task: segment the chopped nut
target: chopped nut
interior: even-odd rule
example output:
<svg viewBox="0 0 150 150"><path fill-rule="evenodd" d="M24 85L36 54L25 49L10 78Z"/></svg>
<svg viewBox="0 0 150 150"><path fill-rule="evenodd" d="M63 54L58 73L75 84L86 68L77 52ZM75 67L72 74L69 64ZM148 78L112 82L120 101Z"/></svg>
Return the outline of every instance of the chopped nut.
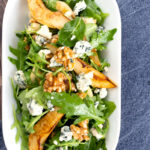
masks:
<svg viewBox="0 0 150 150"><path fill-rule="evenodd" d="M55 91L57 92L61 92L69 90L69 82L67 78L63 73L59 72L57 76L53 76L53 75L51 72L46 74L46 79L44 83L44 91L46 92L50 92L50 93ZM72 89L72 91L76 91L75 85L72 83L71 87Z"/></svg>
<svg viewBox="0 0 150 150"><path fill-rule="evenodd" d="M82 99L84 99L87 95L87 93L82 93L84 92L80 93L77 93L78 96Z"/></svg>
<svg viewBox="0 0 150 150"><path fill-rule="evenodd" d="M65 68L66 70L71 71L74 69L74 64L75 66L74 61L74 57L75 59L74 54L74 53L70 48L66 47L60 47L56 52L56 54L54 56L55 59L57 63L58 63L62 64Z"/></svg>
<svg viewBox="0 0 150 150"><path fill-rule="evenodd" d="M50 42L55 44L58 40L58 35L53 35L51 40L52 41Z"/></svg>
<svg viewBox="0 0 150 150"><path fill-rule="evenodd" d="M73 134L74 139L81 141L85 140L88 141L90 139L88 135L89 131L88 130L88 122L90 121L87 120L85 120L83 121L78 124L80 126L71 125L70 127Z"/></svg>

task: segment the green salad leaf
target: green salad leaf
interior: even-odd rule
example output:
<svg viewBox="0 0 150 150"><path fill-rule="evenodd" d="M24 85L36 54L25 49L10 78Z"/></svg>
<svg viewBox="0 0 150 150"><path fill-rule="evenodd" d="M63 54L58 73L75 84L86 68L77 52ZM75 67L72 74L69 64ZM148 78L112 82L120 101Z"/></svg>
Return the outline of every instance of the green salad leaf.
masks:
<svg viewBox="0 0 150 150"><path fill-rule="evenodd" d="M114 36L117 30L118 29L114 29L110 30L106 31L106 32L102 30L101 32L100 30L100 33L95 32L92 37L91 40L91 44L93 48L99 49L101 46L102 45L107 43L112 40L113 40L113 36Z"/></svg>
<svg viewBox="0 0 150 150"><path fill-rule="evenodd" d="M26 93L25 98L30 99L32 98L33 99L39 104L45 107L45 103L48 101L45 101L44 96L44 94L43 87L41 86L34 88L30 90Z"/></svg>
<svg viewBox="0 0 150 150"><path fill-rule="evenodd" d="M77 3L81 0L62 0L64 1L73 9L76 3Z"/></svg>
<svg viewBox="0 0 150 150"><path fill-rule="evenodd" d="M93 23L89 23L87 24L86 25L85 36L88 41L89 41L89 40L92 35L96 30L97 29L97 25Z"/></svg>
<svg viewBox="0 0 150 150"><path fill-rule="evenodd" d="M39 104L46 108L47 108L46 106L46 102L47 102L44 97L44 94L43 87L39 86L30 90L26 89L27 90L22 91L18 97L18 100L19 98L21 105L22 103L22 108L23 110L27 110L27 103L29 103L31 98L32 99L33 99Z"/></svg>
<svg viewBox="0 0 150 150"><path fill-rule="evenodd" d="M20 39L18 43L18 45L17 49L15 49L11 47L10 46L10 51L15 57L16 55L16 58L8 57L11 63L12 63L17 66L15 67L19 70L24 70L25 66L25 61L27 57L28 51L27 53L27 49L26 51L25 49L27 45L27 44L24 40Z"/></svg>
<svg viewBox="0 0 150 150"><path fill-rule="evenodd" d="M27 120L23 120L23 123L27 132L30 133L34 133L34 129L33 128L37 121L38 122L39 121L41 117L45 115L48 111L43 112L41 115L35 117L31 117L31 119ZM26 115L27 115L27 111L26 113L23 114Z"/></svg>
<svg viewBox="0 0 150 150"><path fill-rule="evenodd" d="M91 135L90 136L90 140L86 142L83 144L83 143L79 145L79 146L74 149L76 150L99 150L99 148L101 147L97 146L97 141L95 137Z"/></svg>
<svg viewBox="0 0 150 150"><path fill-rule="evenodd" d="M101 10L97 5L94 0L84 0L87 6L85 10L82 12L81 11L81 16L91 17L95 19L96 19L98 24L102 24L107 16L109 15L107 14L102 12Z"/></svg>
<svg viewBox="0 0 150 150"><path fill-rule="evenodd" d="M113 113L116 108L116 104L115 106L114 102L109 101L105 100L103 100L104 105L105 103L106 109L104 111L104 117L107 118Z"/></svg>
<svg viewBox="0 0 150 150"><path fill-rule="evenodd" d="M85 24L83 20L81 19L83 18L76 17L75 19L65 24L63 28L59 31L58 35L59 35L58 43L62 45L68 46L69 47L73 47L77 41L82 40L83 40L84 35L85 31Z"/></svg>
<svg viewBox="0 0 150 150"><path fill-rule="evenodd" d="M95 108L95 107L91 106L93 107L88 107L84 101L76 94L61 93L57 93L53 92L55 93L45 93L45 97L50 100L51 100L52 104L55 106L60 107L60 111L61 113L65 113L67 117L76 116L83 117L87 119L93 119L100 123L103 123L104 121L105 120L100 117L99 117Z"/></svg>
<svg viewBox="0 0 150 150"><path fill-rule="evenodd" d="M16 136L16 142L18 142L21 137L22 142L21 140L21 150L28 150L28 146L27 148L28 142L28 137L22 125L22 124L18 118L16 112L14 105L13 104L13 109L14 123L11 128L12 128L12 129L16 127L17 131Z"/></svg>
<svg viewBox="0 0 150 150"><path fill-rule="evenodd" d="M56 11L56 4L58 0L43 0L43 1L47 8L53 11Z"/></svg>
<svg viewBox="0 0 150 150"><path fill-rule="evenodd" d="M18 98L19 91L19 87L14 85L14 83L13 79L11 79L11 83L13 90L13 94L16 101L17 107L17 111L16 109L17 114L20 114L21 112L21 105Z"/></svg>
<svg viewBox="0 0 150 150"><path fill-rule="evenodd" d="M29 103L30 99L29 99L25 97L27 92L28 92L28 89L25 90L22 91L22 93L21 91L18 97L19 100L22 105L22 110L28 110L27 107L27 103Z"/></svg>

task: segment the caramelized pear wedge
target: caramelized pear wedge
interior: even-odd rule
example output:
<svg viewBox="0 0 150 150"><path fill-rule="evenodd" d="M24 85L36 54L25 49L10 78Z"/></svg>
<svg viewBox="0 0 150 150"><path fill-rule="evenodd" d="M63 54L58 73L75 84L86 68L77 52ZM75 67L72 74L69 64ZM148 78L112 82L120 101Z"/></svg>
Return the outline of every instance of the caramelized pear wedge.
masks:
<svg viewBox="0 0 150 150"><path fill-rule="evenodd" d="M34 129L35 133L29 135L29 150L43 150L43 145L47 139L48 137L52 132L57 125L59 121L60 121L63 116L63 114L57 112L58 108L55 108L55 111L47 113L34 127Z"/></svg>
<svg viewBox="0 0 150 150"><path fill-rule="evenodd" d="M67 4L65 6L63 3L60 3L56 4L57 9L60 9L60 12L59 10L55 12L51 11L47 8L46 7L43 2L42 0L28 0L28 5L31 15L33 18L34 19L41 24L47 25L48 27L53 28L61 29L64 25L66 23L71 20L69 19L65 16L64 15L63 13L64 11L65 13L65 9L69 10L68 9L69 6L66 8ZM63 4L63 6L61 5ZM63 10L63 12L61 11Z"/></svg>
<svg viewBox="0 0 150 150"><path fill-rule="evenodd" d="M98 71L89 65L85 62L78 58L76 58L75 61L74 71L78 74L85 73L85 74L92 71L93 73L92 86L98 88L115 88L116 86L116 84L114 83L107 77L102 73Z"/></svg>

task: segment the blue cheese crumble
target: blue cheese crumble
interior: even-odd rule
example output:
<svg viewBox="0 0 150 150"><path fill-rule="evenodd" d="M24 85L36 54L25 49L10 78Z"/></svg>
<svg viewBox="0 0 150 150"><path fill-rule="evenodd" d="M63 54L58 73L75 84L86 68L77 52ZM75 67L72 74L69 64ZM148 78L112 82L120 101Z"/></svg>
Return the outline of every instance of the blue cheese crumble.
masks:
<svg viewBox="0 0 150 150"><path fill-rule="evenodd" d="M43 49L38 52L38 53L40 57L44 57L45 59L46 55L47 55L51 53L51 51L47 49Z"/></svg>
<svg viewBox="0 0 150 150"><path fill-rule="evenodd" d="M92 84L93 72L90 72L86 74L80 74L77 78L78 82L76 83L77 89L83 92L87 91L88 90L90 85Z"/></svg>
<svg viewBox="0 0 150 150"><path fill-rule="evenodd" d="M61 142L63 141L67 141L65 142L72 140L72 137L73 133L71 131L69 126L65 126L61 128L61 133L59 139Z"/></svg>
<svg viewBox="0 0 150 150"><path fill-rule="evenodd" d="M78 4L77 2L74 8L74 14L77 16L79 13L80 12L86 9L87 6L84 0L83 1L79 1Z"/></svg>
<svg viewBox="0 0 150 150"><path fill-rule="evenodd" d="M85 54L89 56L91 55L92 46L91 45L88 41L79 41L75 44L75 48L74 46L73 50L75 53L75 57L83 57Z"/></svg>
<svg viewBox="0 0 150 150"><path fill-rule="evenodd" d="M52 38L52 34L49 30L48 26L44 25L42 26L41 27L37 32L37 34L38 34L48 39L51 39Z"/></svg>
<svg viewBox="0 0 150 150"><path fill-rule="evenodd" d="M14 79L16 83L19 87L21 89L25 89L26 87L26 79L24 75L23 71L19 70L15 73L14 78Z"/></svg>
<svg viewBox="0 0 150 150"><path fill-rule="evenodd" d="M33 116L37 116L42 114L43 112L43 106L39 105L34 99L31 99L29 103L27 103L27 107L29 111L29 113Z"/></svg>
<svg viewBox="0 0 150 150"><path fill-rule="evenodd" d="M101 140L99 139L103 138L105 137L101 134L103 133L98 133L98 132L95 128L91 128L91 130L90 130L93 136L95 136L97 140Z"/></svg>
<svg viewBox="0 0 150 150"><path fill-rule="evenodd" d="M50 66L51 67L55 67L62 66L62 64L56 62L55 58L53 56L50 61L49 67Z"/></svg>
<svg viewBox="0 0 150 150"><path fill-rule="evenodd" d="M54 106L51 102L52 101L48 101L47 104L47 106L50 111L54 111L54 109L55 111Z"/></svg>
<svg viewBox="0 0 150 150"><path fill-rule="evenodd" d="M37 44L40 46L47 44L47 42L48 42L46 38L39 35L38 34L35 38L36 45Z"/></svg>
<svg viewBox="0 0 150 150"><path fill-rule="evenodd" d="M94 93L97 94L99 94L100 98L102 99L106 97L108 93L106 88L101 88L103 89L95 89Z"/></svg>

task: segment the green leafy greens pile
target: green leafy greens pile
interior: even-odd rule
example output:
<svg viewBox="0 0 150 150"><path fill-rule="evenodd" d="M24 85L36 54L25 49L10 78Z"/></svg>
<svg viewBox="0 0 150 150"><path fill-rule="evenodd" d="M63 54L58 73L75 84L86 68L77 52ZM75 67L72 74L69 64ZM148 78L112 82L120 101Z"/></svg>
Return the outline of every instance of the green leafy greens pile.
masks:
<svg viewBox="0 0 150 150"><path fill-rule="evenodd" d="M62 93L52 92L53 93L44 92L43 86L45 79L45 75L52 71L47 67L50 63L44 56L44 54L42 58L39 54L40 50L46 49L46 47L42 45L37 44L34 35L38 35L36 32L30 33L26 30L16 34L19 39L17 49L10 47L10 51L15 57L9 57L10 62L16 66L17 70L21 70L24 74L26 81L26 89L20 89L18 84L14 84L14 80L11 80L13 91L14 96L17 105L16 110L13 105L14 125L13 123L12 128L16 127L17 131L16 138L17 143L21 137L22 142L21 147L22 150L28 150L28 138L30 133L34 133L34 125L45 115L50 111L50 110L46 104L50 101L52 105L60 108L59 112L65 114L64 116L58 124L54 131L54 136L48 138L44 146L44 150L55 150L61 148L71 150L97 150L101 149L106 150L105 138L107 134L109 127L109 122L108 117L112 114L116 107L114 103L100 98L99 94L95 94L91 97L87 95L83 100L76 93L78 92L60 92ZM105 30L102 26L104 21L108 14L102 12L100 8L96 4L94 0L84 0L86 4L86 9L80 12L78 16L64 25L64 26L61 30L49 29L52 33L58 34L58 42L52 45L57 47L64 46L70 47L72 49L78 41L85 39L91 44L92 48L97 50L96 53L101 63L100 66L91 60L89 56L85 56L83 60L97 70L103 72L105 67L109 67L111 65L103 58L102 51L107 48L107 43L112 40L117 30L115 29L109 30ZM73 139L69 141L58 141L61 134L61 128L64 126L69 126L73 124L77 125L88 118L89 122L88 124L90 141L80 141ZM40 115L34 116L31 115L27 105L32 99L39 105L43 107L43 111ZM77 83L77 77L74 71L64 71L64 69L61 65L61 67L55 67L58 69L51 73L56 76L59 72L63 72L66 75L71 74L73 83ZM56 8L56 4L58 0L43 0L43 1L47 8L53 11L57 11ZM73 9L80 0L62 0L65 2ZM95 128L102 138L98 140L90 131L91 128ZM96 23L84 23L83 17L96 19ZM96 89L91 86L91 90L93 91ZM98 125L102 125L102 128L99 128ZM54 144L54 141L57 141L57 144ZM97 107L94 105L98 103ZM72 39L73 35L75 37ZM93 56L96 54L92 54ZM34 77L34 79L30 77Z"/></svg>

